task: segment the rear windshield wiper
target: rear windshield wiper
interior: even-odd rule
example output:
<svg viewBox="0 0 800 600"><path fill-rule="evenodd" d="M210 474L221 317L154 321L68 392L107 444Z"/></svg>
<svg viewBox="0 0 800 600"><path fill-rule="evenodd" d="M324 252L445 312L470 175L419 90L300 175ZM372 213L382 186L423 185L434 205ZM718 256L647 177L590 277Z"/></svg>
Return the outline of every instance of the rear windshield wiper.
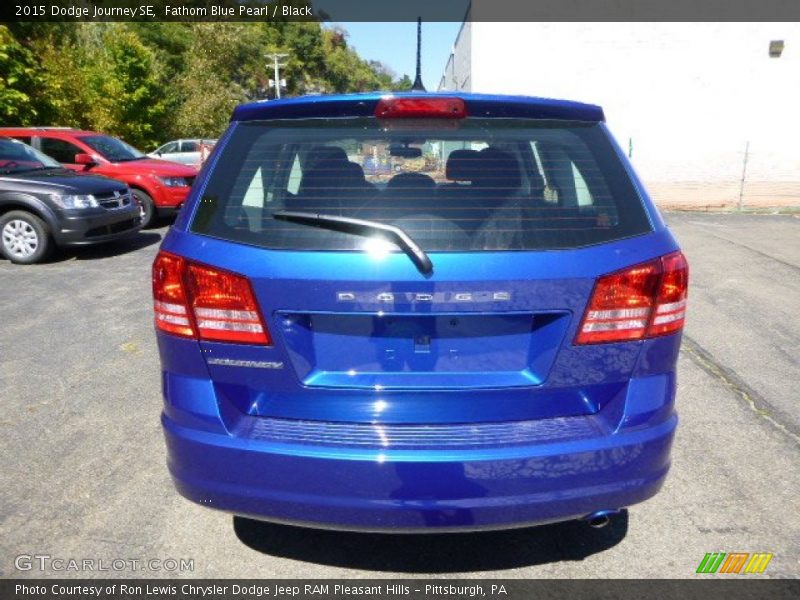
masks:
<svg viewBox="0 0 800 600"><path fill-rule="evenodd" d="M404 251L422 274L427 275L433 272L433 265L429 257L419 245L401 228L373 221L307 212L280 210L271 215L276 219L355 235L381 238L394 244Z"/></svg>

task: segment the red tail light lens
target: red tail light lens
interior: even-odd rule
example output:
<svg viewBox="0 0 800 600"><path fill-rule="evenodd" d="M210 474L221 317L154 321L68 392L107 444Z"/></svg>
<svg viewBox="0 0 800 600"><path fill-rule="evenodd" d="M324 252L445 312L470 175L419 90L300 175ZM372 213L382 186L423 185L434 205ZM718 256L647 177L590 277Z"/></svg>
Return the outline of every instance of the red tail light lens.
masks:
<svg viewBox="0 0 800 600"><path fill-rule="evenodd" d="M160 252L153 265L153 291L155 307L155 322L157 328L171 334L205 340L267 345L271 344L271 339L259 311L249 280L242 276L191 262L165 252Z"/></svg>
<svg viewBox="0 0 800 600"><path fill-rule="evenodd" d="M156 327L168 333L185 337L194 337L195 335L188 310L186 293L183 282L184 260L176 256L160 252L153 263L152 274L152 281Z"/></svg>
<svg viewBox="0 0 800 600"><path fill-rule="evenodd" d="M662 257L662 267L663 271L653 318L647 333L647 337L670 334L681 329L684 324L688 290L688 264L682 253L678 252Z"/></svg>
<svg viewBox="0 0 800 600"><path fill-rule="evenodd" d="M459 98L449 98L445 97L433 98L385 97L380 99L376 107L375 116L379 118L435 118L460 119L467 117L466 106L463 100Z"/></svg>
<svg viewBox="0 0 800 600"><path fill-rule="evenodd" d="M576 339L576 345L634 340L672 333L681 329L684 323L688 280L688 266L682 254L678 252L635 266L621 272L609 274L598 279Z"/></svg>
<svg viewBox="0 0 800 600"><path fill-rule="evenodd" d="M661 268L660 261L652 261L629 269L623 272L607 275L598 280L576 341L580 344L641 339L645 334L657 290Z"/></svg>
<svg viewBox="0 0 800 600"><path fill-rule="evenodd" d="M193 315L201 339L256 344L270 344L270 340L262 321L249 281L244 277L204 266L189 264L187 270L187 280Z"/></svg>

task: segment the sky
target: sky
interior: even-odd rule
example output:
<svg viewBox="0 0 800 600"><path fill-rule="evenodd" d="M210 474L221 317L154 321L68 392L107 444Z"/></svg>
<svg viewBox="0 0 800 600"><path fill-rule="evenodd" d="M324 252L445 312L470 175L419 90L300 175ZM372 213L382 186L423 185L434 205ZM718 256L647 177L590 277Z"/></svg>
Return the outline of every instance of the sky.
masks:
<svg viewBox="0 0 800 600"><path fill-rule="evenodd" d="M336 23L349 32L348 45L354 47L362 58L369 60L377 60L385 64L399 77L406 73L413 80L415 75L416 55L416 22L393 22L389 23L367 22ZM462 22L422 22L422 65L423 83L428 91L436 91Z"/></svg>

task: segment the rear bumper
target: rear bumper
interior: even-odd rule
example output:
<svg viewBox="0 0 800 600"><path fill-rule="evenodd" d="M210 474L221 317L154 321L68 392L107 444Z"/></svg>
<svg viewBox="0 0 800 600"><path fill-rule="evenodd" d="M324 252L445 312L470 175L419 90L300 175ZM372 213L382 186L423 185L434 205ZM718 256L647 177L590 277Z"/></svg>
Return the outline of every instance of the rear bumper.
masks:
<svg viewBox="0 0 800 600"><path fill-rule="evenodd" d="M584 517L598 510L622 508L645 500L659 491L670 465L670 450L677 419L673 412L654 425L613 432L598 425L594 434L571 439L555 439L543 440L532 422L509 423L507 432L514 443L470 447L442 444L424 449L360 446L351 439L323 441L309 434L295 443L267 436L256 439L180 425L169 416L169 407L162 417L168 452L168 465L177 488L183 496L201 505L259 519L337 529L404 532L502 529ZM594 416L565 419L599 419Z"/></svg>

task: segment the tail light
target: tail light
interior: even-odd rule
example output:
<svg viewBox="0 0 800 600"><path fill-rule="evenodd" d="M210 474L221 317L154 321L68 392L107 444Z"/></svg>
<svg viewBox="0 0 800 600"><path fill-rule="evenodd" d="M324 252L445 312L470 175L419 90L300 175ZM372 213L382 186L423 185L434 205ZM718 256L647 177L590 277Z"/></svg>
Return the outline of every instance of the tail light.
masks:
<svg viewBox="0 0 800 600"><path fill-rule="evenodd" d="M153 264L153 291L155 311L155 324L158 329L171 334L203 340L267 345L271 345L271 339L259 311L249 280L242 276L191 262L165 252L159 252Z"/></svg>
<svg viewBox="0 0 800 600"><path fill-rule="evenodd" d="M669 334L681 330L684 324L688 283L688 265L682 253L676 252L622 271L601 277L597 282L576 338L576 345L635 340Z"/></svg>
<svg viewBox="0 0 800 600"><path fill-rule="evenodd" d="M663 270L654 315L648 331L648 337L668 334L682 329L684 324L688 290L688 264L682 253L678 252L662 257Z"/></svg>
<svg viewBox="0 0 800 600"><path fill-rule="evenodd" d="M186 337L194 337L194 331L188 311L187 298L183 282L184 260L176 256L160 252L155 259L152 272L155 321L157 328L169 333Z"/></svg>
<svg viewBox="0 0 800 600"><path fill-rule="evenodd" d="M211 340L263 344L269 343L254 297L249 280L241 276L221 271L205 266L189 264L186 271L189 295L197 329L201 339Z"/></svg>

